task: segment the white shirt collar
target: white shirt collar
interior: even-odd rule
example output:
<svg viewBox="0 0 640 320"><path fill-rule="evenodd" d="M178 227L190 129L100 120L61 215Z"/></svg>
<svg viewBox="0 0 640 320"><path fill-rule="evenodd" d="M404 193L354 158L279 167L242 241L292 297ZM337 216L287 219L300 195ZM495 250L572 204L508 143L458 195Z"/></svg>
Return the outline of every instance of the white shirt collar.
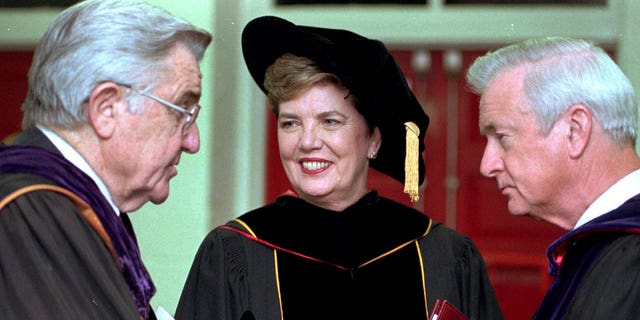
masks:
<svg viewBox="0 0 640 320"><path fill-rule="evenodd" d="M37 126L62 154L65 158L91 178L96 184L103 195L107 200L113 209L118 217L120 212L114 203L110 194L106 186L102 180L83 157L68 143L53 131L40 125Z"/></svg>
<svg viewBox="0 0 640 320"><path fill-rule="evenodd" d="M639 193L640 193L640 168L622 178L608 189L592 203L582 215L576 224L574 228L575 229L588 222L618 207L631 198Z"/></svg>

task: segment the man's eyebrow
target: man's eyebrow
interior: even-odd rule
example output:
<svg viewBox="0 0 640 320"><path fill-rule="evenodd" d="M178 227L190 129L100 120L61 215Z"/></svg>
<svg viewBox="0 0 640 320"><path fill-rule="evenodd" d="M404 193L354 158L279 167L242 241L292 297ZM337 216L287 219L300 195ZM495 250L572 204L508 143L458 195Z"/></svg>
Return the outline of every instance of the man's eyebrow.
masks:
<svg viewBox="0 0 640 320"><path fill-rule="evenodd" d="M199 101L201 95L199 92L195 92L195 91L190 90L184 92L177 98L176 103L176 104L181 103L185 103L195 101Z"/></svg>
<svg viewBox="0 0 640 320"><path fill-rule="evenodd" d="M494 133L496 130L496 128L494 124L492 123L491 123L484 125L480 126L480 134L482 135L486 135L490 133Z"/></svg>

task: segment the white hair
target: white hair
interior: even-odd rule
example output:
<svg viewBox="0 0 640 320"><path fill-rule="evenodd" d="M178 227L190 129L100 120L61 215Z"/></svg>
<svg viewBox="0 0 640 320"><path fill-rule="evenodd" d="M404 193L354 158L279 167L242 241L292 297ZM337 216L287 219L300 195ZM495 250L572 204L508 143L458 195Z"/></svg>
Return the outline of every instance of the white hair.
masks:
<svg viewBox="0 0 640 320"><path fill-rule="evenodd" d="M100 83L110 81L153 87L169 72L167 61L169 51L179 42L184 44L199 62L211 40L210 33L172 15L164 10L141 1L111 0L90 0L81 2L67 9L56 17L36 47L29 75L29 87L27 97L22 106L24 113L22 125L23 129L38 125L72 128L88 121L85 106L91 91ZM137 104L130 103L134 112Z"/></svg>
<svg viewBox="0 0 640 320"><path fill-rule="evenodd" d="M523 65L530 65L528 73L524 78L523 88L526 105L532 108L537 117L538 124L544 132L549 132L560 115L573 105L580 104L587 106L611 137L618 143L635 142L637 135L637 97L629 80L606 52L601 48L586 40L556 37L527 40L492 52L477 59L469 69L466 77L470 88L474 93L482 94L492 79L501 72L507 69Z"/></svg>

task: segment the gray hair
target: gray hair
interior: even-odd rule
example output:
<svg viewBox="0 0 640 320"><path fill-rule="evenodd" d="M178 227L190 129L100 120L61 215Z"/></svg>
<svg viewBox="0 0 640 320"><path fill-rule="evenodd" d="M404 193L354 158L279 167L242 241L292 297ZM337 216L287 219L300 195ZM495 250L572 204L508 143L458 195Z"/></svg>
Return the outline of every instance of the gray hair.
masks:
<svg viewBox="0 0 640 320"><path fill-rule="evenodd" d="M561 114L574 104L582 104L588 107L596 118L615 141L622 144L628 141L635 143L637 136L637 98L630 81L605 51L591 42L585 40L556 37L550 37L539 39L533 39L514 44L490 53L477 59L467 71L466 79L471 91L481 95L495 76L508 69L519 66L527 66L528 73L523 79L524 104L533 109L542 132L548 133Z"/></svg>
<svg viewBox="0 0 640 320"><path fill-rule="evenodd" d="M212 39L210 33L174 16L162 9L143 2L120 0L87 0L79 3L67 9L56 17L36 47L28 79L29 87L26 99L22 106L24 114L22 124L23 129L38 125L74 128L88 121L85 106L91 92L98 84L108 81L131 84L151 88L161 82L170 72L167 60L169 51L178 43L183 43L199 62ZM138 104L129 103L131 111L136 111Z"/></svg>

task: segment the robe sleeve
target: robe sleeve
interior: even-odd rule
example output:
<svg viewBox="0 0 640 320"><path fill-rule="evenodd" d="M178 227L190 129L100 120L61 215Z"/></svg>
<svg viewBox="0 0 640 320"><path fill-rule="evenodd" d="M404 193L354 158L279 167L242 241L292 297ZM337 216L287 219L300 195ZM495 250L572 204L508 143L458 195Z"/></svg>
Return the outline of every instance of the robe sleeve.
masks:
<svg viewBox="0 0 640 320"><path fill-rule="evenodd" d="M484 261L477 248L470 238L464 236L440 224L433 228L429 235L421 241L425 266L425 271L429 312L433 309L436 299L448 300L464 313L469 319L480 320L495 320L504 319L492 285L489 279Z"/></svg>
<svg viewBox="0 0 640 320"><path fill-rule="evenodd" d="M488 275L484 261L481 255L475 245L470 239L465 237L464 245L465 257L459 260L459 269L462 280L463 304L468 311L469 319L502 319L503 317L498 301Z"/></svg>
<svg viewBox="0 0 640 320"><path fill-rule="evenodd" d="M249 308L249 297L247 279L247 261L240 237L228 230L213 229L202 242L197 252L188 275L177 307L175 316L176 320L188 320L205 319L209 320L224 319L241 319L243 312Z"/></svg>
<svg viewBox="0 0 640 320"><path fill-rule="evenodd" d="M640 261L640 236L635 234L623 236L612 243L599 259L586 276L576 294L566 314L564 319L640 319Z"/></svg>
<svg viewBox="0 0 640 320"><path fill-rule="evenodd" d="M0 318L5 319L132 319L139 320L139 315L128 288L109 251L102 241L80 214L67 197L51 191L34 191L17 198L0 210ZM3 184L3 191L7 186L7 180L0 179Z"/></svg>

